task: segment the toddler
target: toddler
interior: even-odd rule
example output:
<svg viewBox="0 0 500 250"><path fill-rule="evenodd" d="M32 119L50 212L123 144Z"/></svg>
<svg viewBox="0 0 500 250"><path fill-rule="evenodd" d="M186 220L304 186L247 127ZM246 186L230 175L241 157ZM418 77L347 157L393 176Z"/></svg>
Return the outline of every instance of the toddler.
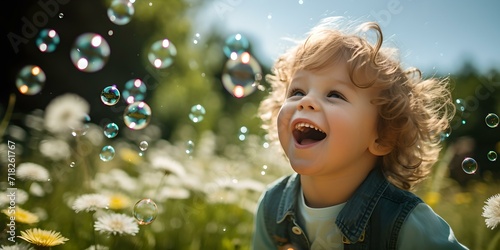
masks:
<svg viewBox="0 0 500 250"><path fill-rule="evenodd" d="M359 25L356 30L348 32L334 27L341 19L330 17L311 30L306 39L279 57L268 80L272 87L272 92L260 105L259 113L271 138L278 139L295 173L275 181L261 197L256 215L252 249L468 249L457 241L450 226L426 204L410 190L430 173L430 168L439 158L441 133L447 129L455 111L447 79L423 79L418 69L403 69L396 57L396 49L385 48L381 29L377 23L369 22ZM370 43L369 34L376 34L376 42Z"/></svg>

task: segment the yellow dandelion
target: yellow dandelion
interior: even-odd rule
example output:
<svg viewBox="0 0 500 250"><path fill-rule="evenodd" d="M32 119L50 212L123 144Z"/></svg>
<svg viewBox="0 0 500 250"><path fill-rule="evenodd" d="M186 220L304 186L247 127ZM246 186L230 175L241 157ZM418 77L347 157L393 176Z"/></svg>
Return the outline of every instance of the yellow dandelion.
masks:
<svg viewBox="0 0 500 250"><path fill-rule="evenodd" d="M122 194L116 193L117 194L113 194L109 195L109 208L114 210L123 209L129 207L131 203L131 200L126 196Z"/></svg>
<svg viewBox="0 0 500 250"><path fill-rule="evenodd" d="M14 208L16 209L10 209L12 208L2 210L3 213L10 217L14 217L16 222L28 224L33 224L39 222L39 217L36 215L30 212L19 207Z"/></svg>
<svg viewBox="0 0 500 250"><path fill-rule="evenodd" d="M432 191L429 192L424 195L424 200L428 205L432 207L436 205L440 200L441 196L440 193Z"/></svg>
<svg viewBox="0 0 500 250"><path fill-rule="evenodd" d="M28 229L24 231L21 231L21 236L17 236L20 238L28 242L29 243L39 246L46 247L50 247L62 244L64 244L68 239L62 236L59 232L47 230L43 230L38 228L31 228L33 229Z"/></svg>

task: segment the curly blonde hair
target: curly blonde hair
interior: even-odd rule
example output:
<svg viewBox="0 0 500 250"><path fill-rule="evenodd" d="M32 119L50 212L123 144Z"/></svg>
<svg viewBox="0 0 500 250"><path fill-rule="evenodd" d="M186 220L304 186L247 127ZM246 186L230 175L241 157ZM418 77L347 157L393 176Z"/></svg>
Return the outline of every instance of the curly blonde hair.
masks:
<svg viewBox="0 0 500 250"><path fill-rule="evenodd" d="M430 169L438 159L441 148L441 134L449 128L449 123L455 112L448 78L434 78L423 79L421 72L415 68L403 69L400 62L396 57L397 49L382 47L383 37L380 26L372 21L357 25L354 32L346 32L332 26L338 24L338 19L329 19L312 29L306 38L280 56L273 67L273 73L265 77L273 89L270 93L260 104L259 115L263 122L263 128L267 130L270 139L278 143L277 130L277 121L278 113L286 97L287 89L294 74L298 70L318 71L338 62L347 63L351 80L357 88L367 88L374 87L380 90L379 95L371 101L377 106L379 115L377 127L379 137L378 143L392 149L388 154L381 157L383 171L391 183L402 189L410 190L430 173ZM368 40L368 31L372 31L378 36L373 46Z"/></svg>

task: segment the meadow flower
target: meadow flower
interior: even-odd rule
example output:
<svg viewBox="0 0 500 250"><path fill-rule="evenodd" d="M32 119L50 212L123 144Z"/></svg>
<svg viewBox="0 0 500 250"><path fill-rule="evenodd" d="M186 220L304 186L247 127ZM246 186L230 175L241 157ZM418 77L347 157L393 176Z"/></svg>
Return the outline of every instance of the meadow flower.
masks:
<svg viewBox="0 0 500 250"><path fill-rule="evenodd" d="M45 127L48 131L56 134L68 131L70 127L75 127L82 123L85 116L90 110L90 106L88 102L84 99L78 95L70 93L66 93L55 98L51 100L45 109L44 123Z"/></svg>
<svg viewBox="0 0 500 250"><path fill-rule="evenodd" d="M39 222L39 217L33 213L30 212L17 206L15 209L3 209L2 212L8 216L13 216L15 217L15 221L18 222L28 224L33 224Z"/></svg>
<svg viewBox="0 0 500 250"><path fill-rule="evenodd" d="M46 169L42 166L38 164L31 162L23 162L18 165L16 171L16 176L20 179L24 180L41 181L46 181L50 178L48 170Z"/></svg>
<svg viewBox="0 0 500 250"><path fill-rule="evenodd" d="M157 155L154 157L152 157L151 162L152 167L155 169L163 171L166 174L173 174L181 177L185 175L186 173L184 168L180 163L173 159L167 156L163 155Z"/></svg>
<svg viewBox="0 0 500 250"><path fill-rule="evenodd" d="M22 243L20 244L16 243L16 244L9 246L1 246L0 249L5 250L32 250L35 249L26 243Z"/></svg>
<svg viewBox="0 0 500 250"><path fill-rule="evenodd" d="M28 200L29 196L27 192L19 188L15 190L15 203L19 205L19 204L23 204ZM6 190L0 193L0 207L8 207L8 205L11 201L10 199L8 190Z"/></svg>
<svg viewBox="0 0 500 250"><path fill-rule="evenodd" d="M80 196L73 202L72 209L77 213L81 211L85 210L86 212L95 211L100 208L107 208L109 205L109 199L107 196L100 194L85 194Z"/></svg>
<svg viewBox="0 0 500 250"><path fill-rule="evenodd" d="M42 140L39 145L39 151L45 156L55 161L61 160L68 159L71 153L70 148L70 147L67 142L59 139L48 139L46 140Z"/></svg>
<svg viewBox="0 0 500 250"><path fill-rule="evenodd" d="M483 211L482 216L486 218L485 220L486 224L487 227L493 229L500 224L500 194L497 194L492 196L485 201L485 206L483 207Z"/></svg>
<svg viewBox="0 0 500 250"><path fill-rule="evenodd" d="M28 192L34 196L41 197L43 197L45 195L45 191L41 185L35 182L31 184L28 191L30 191Z"/></svg>
<svg viewBox="0 0 500 250"><path fill-rule="evenodd" d="M84 250L108 250L110 249L106 246L98 245L93 245L89 247Z"/></svg>
<svg viewBox="0 0 500 250"><path fill-rule="evenodd" d="M130 235L134 235L139 232L139 228L137 223L133 217L123 214L115 213L111 213L100 216L97 220L94 225L95 230L101 233L106 233L116 235L124 235L128 234Z"/></svg>
<svg viewBox="0 0 500 250"><path fill-rule="evenodd" d="M126 196L120 193L115 193L108 195L109 201L109 208L114 210L123 209L128 207L131 205L131 201L128 196Z"/></svg>
<svg viewBox="0 0 500 250"><path fill-rule="evenodd" d="M44 230L37 228L33 228L22 231L21 232L21 236L17 236L20 238L28 242L29 243L39 246L46 247L50 247L62 244L64 244L68 239L62 236L59 232L48 230Z"/></svg>

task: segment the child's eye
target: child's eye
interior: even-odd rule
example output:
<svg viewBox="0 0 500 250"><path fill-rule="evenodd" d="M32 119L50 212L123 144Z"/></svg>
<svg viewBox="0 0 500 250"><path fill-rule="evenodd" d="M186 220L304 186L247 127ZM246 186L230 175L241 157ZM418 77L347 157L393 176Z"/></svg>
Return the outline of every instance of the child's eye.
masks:
<svg viewBox="0 0 500 250"><path fill-rule="evenodd" d="M299 96L303 96L306 94L300 89L298 89L294 88L296 89L291 89L289 92L288 97Z"/></svg>
<svg viewBox="0 0 500 250"><path fill-rule="evenodd" d="M327 97L331 98L329 97L334 98L339 98L343 100L347 100L342 94L337 91L330 91L327 96Z"/></svg>

